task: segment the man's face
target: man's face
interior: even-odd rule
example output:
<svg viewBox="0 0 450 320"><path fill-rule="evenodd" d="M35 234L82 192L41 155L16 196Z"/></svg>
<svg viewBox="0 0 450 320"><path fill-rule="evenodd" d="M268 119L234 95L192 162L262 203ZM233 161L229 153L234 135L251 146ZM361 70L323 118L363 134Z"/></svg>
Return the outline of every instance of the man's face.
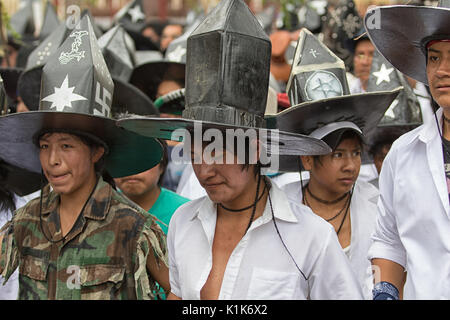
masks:
<svg viewBox="0 0 450 320"><path fill-rule="evenodd" d="M438 42L431 45L427 50L428 54L427 61L427 75L429 87L433 98L442 108L450 108L450 42Z"/></svg>
<svg viewBox="0 0 450 320"><path fill-rule="evenodd" d="M235 156L231 155L228 150L214 152L210 155L218 162L222 159L222 164L216 163L210 164L204 163L212 160L204 160L199 163L202 158L200 151L192 149L191 156L193 169L201 185L206 191L209 197L213 202L225 204L233 202L243 196L245 197L249 189L254 190L250 187L257 182L252 165L244 170L242 164L238 164ZM226 159L235 158L235 164L226 164Z"/></svg>
<svg viewBox="0 0 450 320"><path fill-rule="evenodd" d="M175 39L182 35L183 31L183 29L181 25L167 25L164 29L162 33L160 43L160 47L162 51L166 50L170 43Z"/></svg>
<svg viewBox="0 0 450 320"><path fill-rule="evenodd" d="M158 181L162 172L160 165L158 165L148 170L138 174L130 176L114 179L117 186L125 195L131 199L144 196L152 192L157 189L158 185Z"/></svg>
<svg viewBox="0 0 450 320"><path fill-rule="evenodd" d="M341 142L331 154L320 156L319 161L314 161L312 156L302 157L303 164L306 170L310 171L310 179L315 180L315 184L319 185L330 193L340 195L350 191L359 174L361 163L361 148L359 140L356 138L349 138L341 141Z"/></svg>
<svg viewBox="0 0 450 320"><path fill-rule="evenodd" d="M370 74L371 66L372 62L373 54L375 50L374 46L370 40L362 40L357 43L353 60L354 66L354 75L359 78L363 82L367 82L369 78Z"/></svg>
<svg viewBox="0 0 450 320"><path fill-rule="evenodd" d="M93 177L95 177L94 164L100 159L104 152L103 148L99 148L92 150L76 136L65 133L50 133L42 136L39 141L40 149L39 155L42 168L45 175L55 192L62 194L69 195L82 190Z"/></svg>

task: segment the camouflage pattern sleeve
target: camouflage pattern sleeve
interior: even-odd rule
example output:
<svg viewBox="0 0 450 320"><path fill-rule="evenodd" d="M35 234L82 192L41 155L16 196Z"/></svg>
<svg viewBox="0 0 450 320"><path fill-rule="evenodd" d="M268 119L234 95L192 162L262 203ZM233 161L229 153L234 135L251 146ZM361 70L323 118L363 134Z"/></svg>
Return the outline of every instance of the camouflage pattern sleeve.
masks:
<svg viewBox="0 0 450 320"><path fill-rule="evenodd" d="M146 224L143 229L142 233L138 240L137 247L137 262L136 260L137 269L135 273L135 285L137 293L137 299L156 299L155 293L159 292L159 287L154 279L147 273L147 258L149 254L153 254L159 267L161 264L168 265L167 260L167 252L165 236L160 227L150 218L151 225Z"/></svg>
<svg viewBox="0 0 450 320"><path fill-rule="evenodd" d="M0 273L5 280L2 285L6 284L9 278L17 268L19 263L18 254L18 250L14 240L14 219L7 223L1 228L0 233L1 240L0 263Z"/></svg>

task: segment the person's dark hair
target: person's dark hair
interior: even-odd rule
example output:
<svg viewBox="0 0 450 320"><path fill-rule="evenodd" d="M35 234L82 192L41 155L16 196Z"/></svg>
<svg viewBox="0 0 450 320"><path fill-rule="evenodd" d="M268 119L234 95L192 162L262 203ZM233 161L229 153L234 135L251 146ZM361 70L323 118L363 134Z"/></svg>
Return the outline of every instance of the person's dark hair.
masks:
<svg viewBox="0 0 450 320"><path fill-rule="evenodd" d="M348 139L357 139L361 148L361 150L364 146L364 142L362 138L356 131L349 129L343 132L335 144L333 151L334 152L341 142ZM315 164L319 163L321 166L322 164L320 155L317 155L313 156L314 165ZM328 135L331 135L336 133L338 132L333 132ZM321 139L325 140L327 136Z"/></svg>
<svg viewBox="0 0 450 320"><path fill-rule="evenodd" d="M1 164L2 161L0 159L0 211L8 211L13 212L16 208L14 200L14 196L13 192L8 189L4 182L6 179L7 172L6 170Z"/></svg>
<svg viewBox="0 0 450 320"><path fill-rule="evenodd" d="M395 140L396 140L406 131L404 131L399 128L386 128L386 129L382 131L376 136L371 144L369 149L368 151L372 158L376 155L380 153L382 149L386 146L391 146Z"/></svg>
<svg viewBox="0 0 450 320"><path fill-rule="evenodd" d="M168 148L167 143L166 141L162 139L157 139L161 142L163 149L163 156L161 161L159 164L162 172L158 180L158 186L161 187L163 182L163 180L168 164Z"/></svg>

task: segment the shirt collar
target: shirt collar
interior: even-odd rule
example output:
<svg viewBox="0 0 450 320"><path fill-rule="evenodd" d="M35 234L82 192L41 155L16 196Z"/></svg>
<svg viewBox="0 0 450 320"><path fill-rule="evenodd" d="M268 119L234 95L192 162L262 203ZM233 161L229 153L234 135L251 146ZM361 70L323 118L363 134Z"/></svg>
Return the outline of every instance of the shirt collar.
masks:
<svg viewBox="0 0 450 320"><path fill-rule="evenodd" d="M288 222L298 222L296 217L292 211L290 206L289 201L284 193L275 183L271 183L270 198L272 205L274 216L276 218ZM216 204L207 196L205 196L204 199L191 219L192 220L198 217L201 220L215 218L214 216L217 212ZM268 222L272 217L272 212L270 204L269 198L267 198L266 206L261 217L262 223Z"/></svg>
<svg viewBox="0 0 450 320"><path fill-rule="evenodd" d="M85 207L83 211L83 217L95 220L101 220L105 219L111 203L112 191L112 187L107 183L100 177L93 193ZM52 212L56 212L60 201L59 196L56 192L50 191L50 187L48 184L42 191L43 198L42 209L42 215L44 216L48 215Z"/></svg>
<svg viewBox="0 0 450 320"><path fill-rule="evenodd" d="M439 129L442 133L442 120L443 110L444 109L440 108L436 111L435 117L433 115L433 118L429 121L425 123L419 135L419 139L426 143L435 137L439 133L436 126L436 122L435 118L436 117L437 117L439 125Z"/></svg>

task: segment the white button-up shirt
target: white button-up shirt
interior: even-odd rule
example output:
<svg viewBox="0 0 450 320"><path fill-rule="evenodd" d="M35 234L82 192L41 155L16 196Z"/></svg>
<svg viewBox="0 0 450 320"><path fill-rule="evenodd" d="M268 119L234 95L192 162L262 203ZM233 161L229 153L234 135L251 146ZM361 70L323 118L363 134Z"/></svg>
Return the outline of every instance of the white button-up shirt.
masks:
<svg viewBox="0 0 450 320"><path fill-rule="evenodd" d="M380 194L376 231L373 237L374 242L369 252L369 258L381 258L393 261L403 266L407 272L407 279L404 291L404 299L450 299L450 213L449 198L443 160L443 150L436 120L427 122L420 127L404 135L394 143L383 164L379 182ZM442 109L438 109L436 118L441 119L442 115Z"/></svg>
<svg viewBox="0 0 450 320"><path fill-rule="evenodd" d="M370 300L372 299L373 280L371 263L367 256L368 251L371 244L371 236L375 228L377 209L377 202L379 195L378 189L368 182L358 180L353 191L350 208L351 228L351 236L350 247L347 247L347 254L354 272L360 284L365 299ZM282 189L292 201L302 202L302 195L301 182L299 181L285 185ZM304 179L304 184L307 182Z"/></svg>
<svg viewBox="0 0 450 320"><path fill-rule="evenodd" d="M345 255L340 247L335 231L330 225L316 215L307 207L289 200L276 185L272 184L270 195L277 225L284 242L301 270L309 280L303 278L282 243L273 223L269 200L261 217L255 220L246 234L237 245L230 257L224 273L219 299L307 299L362 299L362 293ZM180 207L173 216L170 223L167 241L168 246L171 292L182 299L200 299L200 292L208 277L212 267L212 250L216 221L216 206L207 196L187 203Z"/></svg>

